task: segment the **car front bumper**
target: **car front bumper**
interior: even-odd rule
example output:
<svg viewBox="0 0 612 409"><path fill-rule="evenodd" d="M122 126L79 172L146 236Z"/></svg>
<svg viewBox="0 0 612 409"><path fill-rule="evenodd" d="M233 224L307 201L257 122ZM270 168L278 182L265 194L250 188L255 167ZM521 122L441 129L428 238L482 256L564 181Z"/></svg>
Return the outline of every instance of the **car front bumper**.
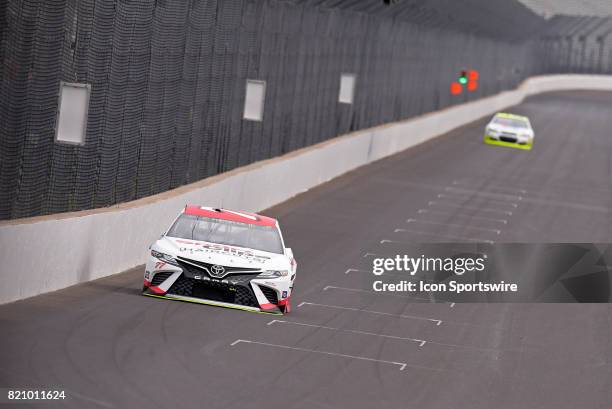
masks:
<svg viewBox="0 0 612 409"><path fill-rule="evenodd" d="M165 263L153 258L147 265L145 275L143 290L143 295L156 297L238 309L255 312L276 313L283 313L287 308L290 298L294 277L266 278L261 278L256 274L229 275L222 279L217 279L173 265Z"/></svg>
<svg viewBox="0 0 612 409"><path fill-rule="evenodd" d="M510 138L499 136L487 134L485 132L484 138L484 142L488 144L502 146L510 147L527 150L531 150L533 145L533 138L526 137L522 137Z"/></svg>

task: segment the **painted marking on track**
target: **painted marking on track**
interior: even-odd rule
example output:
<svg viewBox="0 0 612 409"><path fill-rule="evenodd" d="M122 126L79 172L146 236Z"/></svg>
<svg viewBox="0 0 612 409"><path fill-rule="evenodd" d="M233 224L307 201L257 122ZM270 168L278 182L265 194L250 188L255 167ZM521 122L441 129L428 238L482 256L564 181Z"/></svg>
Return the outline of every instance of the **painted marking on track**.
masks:
<svg viewBox="0 0 612 409"><path fill-rule="evenodd" d="M413 342L418 343L420 347L424 346L427 341L419 339L407 337L403 337L391 335L374 333L365 331L332 327L313 324L303 323L293 321L279 320L275 319L266 324L269 326L278 323L294 325L310 327L331 330L335 331L352 333L366 335L375 336L385 338L410 341Z"/></svg>
<svg viewBox="0 0 612 409"><path fill-rule="evenodd" d="M466 194L469 196L478 196L493 200L505 200L509 199L513 200L522 201L524 196L515 194L503 193L488 192L480 190L475 190L449 186L444 189L447 192L455 194L457 193Z"/></svg>
<svg viewBox="0 0 612 409"><path fill-rule="evenodd" d="M231 344L232 347L240 343L254 344L285 349L298 351L312 353L316 353L325 355L341 357L354 359L375 362L399 366L399 370L402 371L409 365L407 363L401 362L383 360L372 358L351 355L332 352L327 351L323 351L277 344L248 340L238 339ZM410 365L412 367L426 369L430 369L435 370L435 368L431 368L414 366Z"/></svg>
<svg viewBox="0 0 612 409"><path fill-rule="evenodd" d="M387 297L394 297L408 299L429 301L432 302L439 302L434 299L419 297L399 295L400 294L387 294L386 292L382 292L371 290L351 288L334 286L328 285L323 288L323 291L327 291L329 289L344 291L354 292L369 293L375 295L383 295ZM449 302L441 300L439 303L447 303ZM420 281L426 281L425 279Z"/></svg>
<svg viewBox="0 0 612 409"><path fill-rule="evenodd" d="M389 316L400 318L428 321L434 323L436 326L440 326L443 322L449 325L462 326L478 328L483 328L494 331L506 331L507 328L496 326L483 325L466 322L451 321L419 316L400 314L396 314L370 310L358 308L315 303L311 302L303 301L296 307L302 307L306 305L353 311L362 312L378 315ZM434 343L440 345L461 347L461 345L445 344L436 342L428 341L430 343ZM492 348L469 347L469 348L488 349ZM452 303L453 308L456 303Z"/></svg>
<svg viewBox="0 0 612 409"><path fill-rule="evenodd" d="M460 201L461 200L468 201L474 199L473 197L469 196L458 195L438 194L437 197L438 198L452 199ZM518 208L518 204L517 203L506 201L508 200L493 198L486 198L487 201L492 201L506 205L512 206L514 209ZM520 200L522 199L517 199Z"/></svg>
<svg viewBox="0 0 612 409"><path fill-rule="evenodd" d="M494 241L486 239L465 237L453 235L441 234L432 233L409 229L403 229L408 233L412 233L430 236L445 239L449 239L467 241L481 243L494 244ZM398 241L396 240L384 239L380 241L380 244L390 243L403 244L409 245L410 244L415 244L412 242Z"/></svg>
<svg viewBox="0 0 612 409"><path fill-rule="evenodd" d="M273 319L265 325L271 326L277 323L282 323L310 327L354 333L381 337L402 340L412 341L416 343L421 347L427 344L446 347L456 349L475 350L493 352L499 352L505 350L498 348L473 346L440 342L428 340L424 340L408 337L403 337L384 334L373 333L364 331L348 329L317 325L314 324L300 323L292 321Z"/></svg>
<svg viewBox="0 0 612 409"><path fill-rule="evenodd" d="M406 223L414 223L427 224L444 226L448 226L459 227L475 230L485 231L492 232L498 235L502 233L500 229L494 229L478 227L473 226L464 224L446 223L435 222L415 219L410 218L406 220ZM404 231L404 229L395 229L395 232Z"/></svg>
<svg viewBox="0 0 612 409"><path fill-rule="evenodd" d="M364 254L363 257L364 258L370 257L373 256L379 256L379 254L374 253L370 253L368 252Z"/></svg>
<svg viewBox="0 0 612 409"><path fill-rule="evenodd" d="M528 192L526 189L518 188L501 187L497 186L489 186L485 188L487 189L485 190L494 190L511 192L518 193L527 194ZM456 180L452 182L452 184L458 186L474 186ZM484 190L479 188L480 192Z"/></svg>
<svg viewBox="0 0 612 409"><path fill-rule="evenodd" d="M362 312L379 315L418 320L433 322L438 326L443 322L442 320L425 317L409 315L401 314L396 314L383 312L364 309L359 308L338 306L325 304L321 304L303 301L297 306L300 307L307 305L316 306L328 308L338 309Z"/></svg>
<svg viewBox="0 0 612 409"><path fill-rule="evenodd" d="M455 205L437 201L430 201L427 206L439 206L467 210L474 210L482 212L497 213L503 214L509 216L513 215L513 211L505 211L497 209L485 208L476 207L468 206Z"/></svg>
<svg viewBox="0 0 612 409"><path fill-rule="evenodd" d="M357 269L350 268L346 270L344 274L349 274L351 272L369 272L369 271Z"/></svg>
<svg viewBox="0 0 612 409"><path fill-rule="evenodd" d="M416 212L419 214L425 214L423 213L432 214L437 214L441 215L452 216L451 218L461 218L461 217L470 219L488 221L506 224L508 223L508 220L504 219L493 218L478 216L472 216L464 214L460 214L438 210L430 209L420 209Z"/></svg>

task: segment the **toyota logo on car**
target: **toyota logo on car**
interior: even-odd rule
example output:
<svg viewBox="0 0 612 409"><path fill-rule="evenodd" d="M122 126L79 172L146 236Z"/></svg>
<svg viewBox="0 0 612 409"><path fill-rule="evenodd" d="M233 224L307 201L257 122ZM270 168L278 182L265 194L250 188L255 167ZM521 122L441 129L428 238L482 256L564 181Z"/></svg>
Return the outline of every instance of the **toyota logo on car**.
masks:
<svg viewBox="0 0 612 409"><path fill-rule="evenodd" d="M225 272L225 268L223 266L217 265L212 265L210 269L211 276L218 278L222 277L223 276Z"/></svg>

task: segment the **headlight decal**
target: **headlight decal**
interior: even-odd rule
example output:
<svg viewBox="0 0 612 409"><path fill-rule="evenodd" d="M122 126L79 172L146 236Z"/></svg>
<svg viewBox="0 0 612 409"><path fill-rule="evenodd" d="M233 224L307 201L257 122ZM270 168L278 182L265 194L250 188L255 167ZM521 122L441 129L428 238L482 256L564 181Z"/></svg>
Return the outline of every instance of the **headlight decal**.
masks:
<svg viewBox="0 0 612 409"><path fill-rule="evenodd" d="M267 278L272 278L285 277L289 275L288 271L284 270L266 270L258 275L258 277Z"/></svg>
<svg viewBox="0 0 612 409"><path fill-rule="evenodd" d="M177 266L178 264L175 258L167 254L163 253L153 250L151 250L151 255L156 258L169 264L171 264Z"/></svg>

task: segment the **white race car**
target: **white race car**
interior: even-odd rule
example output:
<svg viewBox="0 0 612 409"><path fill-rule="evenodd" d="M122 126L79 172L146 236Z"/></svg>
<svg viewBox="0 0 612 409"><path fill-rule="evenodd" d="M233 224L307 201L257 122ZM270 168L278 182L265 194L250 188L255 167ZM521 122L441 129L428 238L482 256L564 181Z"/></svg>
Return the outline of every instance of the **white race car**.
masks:
<svg viewBox="0 0 612 409"><path fill-rule="evenodd" d="M256 214L208 207L186 206L166 233L150 246L145 269L143 294L151 296L240 309L258 312L287 313L291 310L290 301L297 265L290 248L286 248L277 220Z"/></svg>
<svg viewBox="0 0 612 409"><path fill-rule="evenodd" d="M516 147L524 149L531 149L534 138L534 132L528 117L505 113L497 113L487 125L485 131L484 140L486 143L500 145Z"/></svg>

